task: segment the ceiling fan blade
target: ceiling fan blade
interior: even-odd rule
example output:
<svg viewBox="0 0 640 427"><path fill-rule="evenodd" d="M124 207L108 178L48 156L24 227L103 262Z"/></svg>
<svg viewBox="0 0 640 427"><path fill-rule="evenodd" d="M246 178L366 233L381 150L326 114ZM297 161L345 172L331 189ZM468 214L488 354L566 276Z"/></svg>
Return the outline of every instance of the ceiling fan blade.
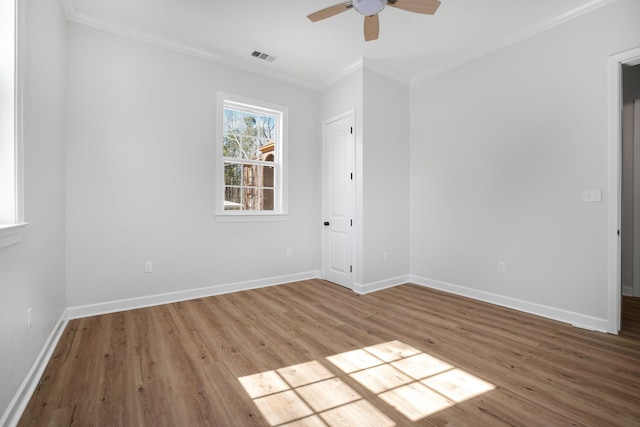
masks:
<svg viewBox="0 0 640 427"><path fill-rule="evenodd" d="M333 16L352 8L352 1L341 3L322 9L311 14L306 17L313 22L316 22Z"/></svg>
<svg viewBox="0 0 640 427"><path fill-rule="evenodd" d="M388 5L394 7L404 10L412 12L433 15L437 10L441 3L440 1L436 0L398 0L394 2L388 2Z"/></svg>
<svg viewBox="0 0 640 427"><path fill-rule="evenodd" d="M378 39L379 33L379 18L377 14L370 16L365 16L364 23L364 35L365 41L369 41Z"/></svg>

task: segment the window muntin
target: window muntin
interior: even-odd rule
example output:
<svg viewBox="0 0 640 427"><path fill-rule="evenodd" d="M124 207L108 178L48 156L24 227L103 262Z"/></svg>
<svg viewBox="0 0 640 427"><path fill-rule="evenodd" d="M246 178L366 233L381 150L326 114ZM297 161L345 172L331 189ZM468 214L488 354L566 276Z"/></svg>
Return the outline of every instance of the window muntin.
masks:
<svg viewBox="0 0 640 427"><path fill-rule="evenodd" d="M286 213L285 146L287 108L229 94L219 94L219 121L220 125L218 151L219 165L221 169L217 205L217 214L233 216L274 216Z"/></svg>

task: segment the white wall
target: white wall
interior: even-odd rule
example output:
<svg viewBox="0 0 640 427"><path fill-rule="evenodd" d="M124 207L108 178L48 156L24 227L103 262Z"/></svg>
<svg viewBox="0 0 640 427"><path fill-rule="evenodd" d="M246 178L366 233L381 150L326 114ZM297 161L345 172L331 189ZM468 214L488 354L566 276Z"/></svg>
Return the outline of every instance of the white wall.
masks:
<svg viewBox="0 0 640 427"><path fill-rule="evenodd" d="M64 88L66 56L66 21L60 3L47 0L32 0L21 4L26 7L26 57L24 134L25 164L25 216L30 225L26 228L22 242L0 249L0 361L0 418L13 415L5 412L61 316L66 306L65 298L64 247L65 240L64 173L63 143L61 137L64 107ZM33 328L27 332L27 308L32 308Z"/></svg>
<svg viewBox="0 0 640 427"><path fill-rule="evenodd" d="M415 86L411 93L411 272L417 276L601 319L607 318L607 285L607 60L609 55L640 45L640 1L620 0L603 8ZM582 191L588 188L603 189L603 203L583 203ZM497 273L497 261L506 261L506 274Z"/></svg>
<svg viewBox="0 0 640 427"><path fill-rule="evenodd" d="M363 159L364 171L363 222L363 252L364 264L363 284L370 284L392 279L406 277L409 273L409 189L410 185L409 162L409 86L389 79L364 67L364 112ZM386 251L388 255L386 262L383 256Z"/></svg>
<svg viewBox="0 0 640 427"><path fill-rule="evenodd" d="M321 147L319 121L319 93L166 49L156 47L76 24L69 24L69 60L70 76L67 168L68 298L69 307L320 270L321 179ZM215 173L216 94L218 90L289 106L289 220L280 222L220 223L214 217ZM143 273L144 261L153 261L154 273ZM286 248L293 248L292 258L286 257Z"/></svg>

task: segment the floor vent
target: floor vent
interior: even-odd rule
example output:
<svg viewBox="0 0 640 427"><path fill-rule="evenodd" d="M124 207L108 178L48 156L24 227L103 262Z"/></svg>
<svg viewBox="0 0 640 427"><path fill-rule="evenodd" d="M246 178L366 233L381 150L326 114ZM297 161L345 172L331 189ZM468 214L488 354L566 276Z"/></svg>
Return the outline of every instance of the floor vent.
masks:
<svg viewBox="0 0 640 427"><path fill-rule="evenodd" d="M256 58L272 62L276 59L274 56L269 55L269 54L257 51L253 51L251 54L251 56Z"/></svg>

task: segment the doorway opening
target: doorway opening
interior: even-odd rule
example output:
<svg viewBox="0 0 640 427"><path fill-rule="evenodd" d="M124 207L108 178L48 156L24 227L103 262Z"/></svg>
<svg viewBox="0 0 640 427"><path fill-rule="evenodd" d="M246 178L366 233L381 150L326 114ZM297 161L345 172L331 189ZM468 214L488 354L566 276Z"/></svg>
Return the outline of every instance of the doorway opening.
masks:
<svg viewBox="0 0 640 427"><path fill-rule="evenodd" d="M629 96L627 92L633 87L632 80L624 81L623 76L630 68L640 64L640 47L609 57L609 166L608 247L608 333L618 334L622 327L623 297L623 289L633 292L633 272L634 258L638 257L636 279L640 281L640 237L640 223L640 165L635 178L633 157L640 157L640 147L635 155L629 153L634 144L623 141L623 125L627 126L625 136L628 132L628 121L623 122L623 115L629 115L628 111L623 113L623 101ZM636 214L638 215L637 227L633 226ZM634 197L637 190L639 197ZM637 234L632 229L637 228ZM639 208L636 213L636 204Z"/></svg>
<svg viewBox="0 0 640 427"><path fill-rule="evenodd" d="M640 314L640 305L631 299L640 298L640 65L621 64L622 88L621 141L621 268L621 289L622 297L620 330L626 332L634 329L635 320Z"/></svg>

